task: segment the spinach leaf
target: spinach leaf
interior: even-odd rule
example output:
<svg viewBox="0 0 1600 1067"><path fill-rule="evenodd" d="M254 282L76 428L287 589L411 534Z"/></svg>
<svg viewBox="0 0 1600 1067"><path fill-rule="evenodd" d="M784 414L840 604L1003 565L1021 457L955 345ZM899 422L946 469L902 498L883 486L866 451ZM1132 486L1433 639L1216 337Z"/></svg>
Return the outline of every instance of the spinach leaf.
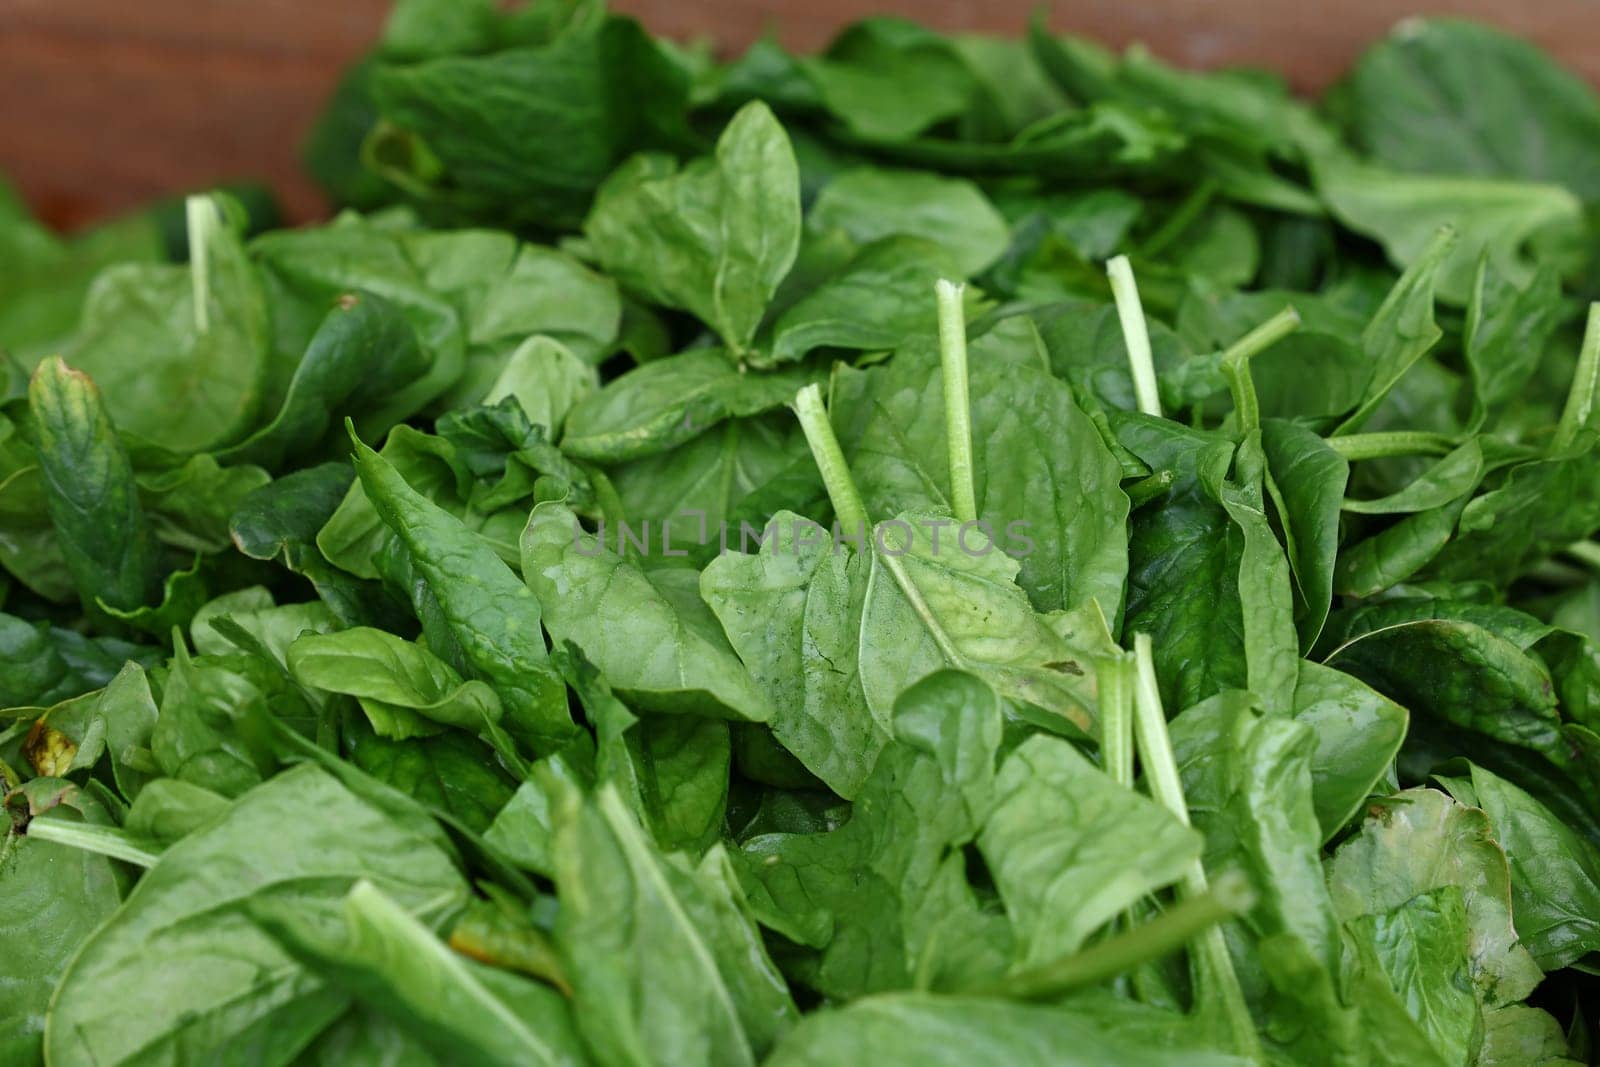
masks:
<svg viewBox="0 0 1600 1067"><path fill-rule="evenodd" d="M638 156L607 179L586 222L584 230L600 262L628 288L657 302L692 312L711 327L735 355L742 355L749 347L769 301L796 258L800 232L799 178L792 148L780 124L764 104L752 103L737 114L719 138L714 158L696 161L679 172L671 160L656 156Z"/></svg>
<svg viewBox="0 0 1600 1067"><path fill-rule="evenodd" d="M43 1063L41 1046L51 994L78 948L120 905L128 880L119 865L105 857L45 840L31 840L8 832L0 858L0 932L9 948L0 967L0 982L8 991L0 1017L0 1052L10 1064L31 1065ZM62 781L48 798L36 785L28 816L33 819L81 821L95 825L111 825L111 815L92 796ZM39 785L53 784L46 779L34 780Z"/></svg>
<svg viewBox="0 0 1600 1067"><path fill-rule="evenodd" d="M1118 1019L1116 1030L1097 1017L1093 1005L1076 1012L1056 1006L1027 1005L995 1000L907 992L867 997L846 1007L811 1015L781 1044L769 1062L775 1067L821 1067L845 1057L871 1058L909 1056L922 1063L947 1067L991 1057L1020 1065L1058 1064L1067 1067L1111 1062L1152 1067L1163 1064L1219 1065L1239 1062L1235 1058L1206 1050L1177 1015L1153 1012L1151 1019ZM1132 1024L1148 1023L1153 1031L1151 1042L1128 1040Z"/></svg>
<svg viewBox="0 0 1600 1067"><path fill-rule="evenodd" d="M688 571L688 585L678 580L678 570L647 570L583 528L576 515L560 503L546 502L534 508L522 539L524 577L540 603L548 605L543 621L558 642L572 641L625 698L657 711L765 722L771 715L770 705L737 658L698 593L698 574Z"/></svg>
<svg viewBox="0 0 1600 1067"><path fill-rule="evenodd" d="M885 736L869 709L860 666L863 616L870 564L862 554L846 554L834 548L830 535L790 512L780 512L772 518L772 535L763 537L759 554L726 553L711 562L700 576L700 591L758 686L766 693L773 707L771 725L775 738L815 775L842 797L855 798L870 772Z"/></svg>
<svg viewBox="0 0 1600 1067"><path fill-rule="evenodd" d="M646 1062L658 1056L711 1063L754 1064L793 1021L795 1010L786 986L763 949L755 929L741 908L722 852L715 850L696 868L659 854L650 844L612 786L603 786L588 800L569 790L557 795L556 881L566 903L558 918L557 938L571 964L574 1001L582 1033L591 1048L610 1061ZM636 981L640 965L654 974L645 982Z"/></svg>
<svg viewBox="0 0 1600 1067"><path fill-rule="evenodd" d="M962 276L975 275L994 262L1006 248L1010 234L1004 219L976 185L968 181L909 171L862 169L838 175L823 188L807 215L807 226L819 230L838 228L863 245L891 235L920 237L944 246Z"/></svg>
<svg viewBox="0 0 1600 1067"><path fill-rule="evenodd" d="M126 264L102 273L90 292L78 330L60 351L67 363L91 376L102 390L110 417L122 432L173 452L198 452L227 443L252 428L269 370L269 313L265 289L219 198L197 197L189 200L190 266Z"/></svg>
<svg viewBox="0 0 1600 1067"><path fill-rule="evenodd" d="M237 1056L245 1052L272 1063L292 1057L344 1011L348 996L317 981L248 918L247 903L291 894L304 919L337 920L345 892L361 878L372 882L406 908L438 915L460 905L468 891L452 861L431 839L421 838L323 772L310 766L287 771L235 803L226 816L171 846L139 882L115 917L96 931L71 963L46 1025L45 1055L58 1063L122 1062L139 1055L178 1056L181 1050ZM251 877L242 879L237 864L242 842L249 843Z"/></svg>
<svg viewBox="0 0 1600 1067"><path fill-rule="evenodd" d="M1522 179L1563 185L1588 203L1600 200L1599 156L1595 146L1600 135L1600 99L1589 85L1554 64L1533 45L1485 25L1454 19L1410 19L1388 37L1367 50L1337 93L1337 112L1361 147L1391 167L1414 172Z"/></svg>
<svg viewBox="0 0 1600 1067"><path fill-rule="evenodd" d="M130 461L114 429L96 384L85 374L71 370L59 357L43 362L30 383L29 394L39 468L43 477L45 502L65 564L86 607L100 605L128 611L146 605L155 596L159 575L154 539L136 492Z"/></svg>
<svg viewBox="0 0 1600 1067"><path fill-rule="evenodd" d="M381 60L371 74L371 92L379 114L399 130L388 145L372 145L389 163L381 173L428 204L452 216L510 218L532 225L570 225L579 220L595 189L624 155L637 148L668 147L688 140L683 118L689 81L683 68L634 21L617 16L538 39L505 41L510 46L481 54L493 36L458 54L442 46L452 38L433 36L437 21L413 23L429 29L407 33L403 40L426 40L425 50L403 46L390 62Z"/></svg>
<svg viewBox="0 0 1600 1067"><path fill-rule="evenodd" d="M470 961L451 952L424 923L370 881L358 881L343 899L342 922L334 934L307 920L298 910L262 901L246 907L247 912L294 959L381 1013L441 1055L457 1062L489 1065L582 1063L583 1055L561 997L546 987Z"/></svg>
<svg viewBox="0 0 1600 1067"><path fill-rule="evenodd" d="M416 582L409 590L420 619L436 611L452 644L436 651L460 669L485 680L505 704L507 726L537 745L549 745L569 736L573 728L566 705L564 689L548 661L544 637L539 628L540 604L488 545L453 517L411 488L393 466L375 452L356 441L356 470L376 510L403 546Z"/></svg>
<svg viewBox="0 0 1600 1067"><path fill-rule="evenodd" d="M1459 799L1486 812L1495 837L1510 864L1512 911L1518 937L1540 967L1549 972L1574 962L1600 944L1592 906L1600 893L1600 856L1594 843L1575 833L1526 792L1511 782L1473 765L1466 780L1447 780L1446 784Z"/></svg>

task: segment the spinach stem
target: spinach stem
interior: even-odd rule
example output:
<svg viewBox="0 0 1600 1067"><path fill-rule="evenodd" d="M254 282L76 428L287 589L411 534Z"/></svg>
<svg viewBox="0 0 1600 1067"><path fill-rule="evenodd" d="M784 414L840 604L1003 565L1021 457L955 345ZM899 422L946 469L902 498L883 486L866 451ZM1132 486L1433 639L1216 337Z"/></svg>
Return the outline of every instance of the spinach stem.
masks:
<svg viewBox="0 0 1600 1067"><path fill-rule="evenodd" d="M1294 307L1290 306L1283 309L1251 330L1224 350L1222 357L1224 363L1231 359L1249 360L1299 329L1302 319Z"/></svg>
<svg viewBox="0 0 1600 1067"><path fill-rule="evenodd" d="M1256 327L1231 345L1221 354L1221 369L1227 381L1234 401L1236 430L1242 436L1260 427L1259 403L1249 365L1249 360L1296 330L1300 324L1299 313L1292 307L1287 307Z"/></svg>
<svg viewBox="0 0 1600 1067"><path fill-rule="evenodd" d="M1064 958L1001 979L989 985L970 990L976 994L1031 1000L1054 999L1081 987L1098 984L1179 949L1220 922L1249 909L1254 896L1243 875L1231 871L1206 892L1186 898L1149 921Z"/></svg>
<svg viewBox="0 0 1600 1067"><path fill-rule="evenodd" d="M1447 435L1418 431L1391 431L1328 437L1324 441L1345 460L1354 461L1409 455L1447 455L1455 446L1455 442Z"/></svg>
<svg viewBox="0 0 1600 1067"><path fill-rule="evenodd" d="M194 321L198 332L207 332L209 323L209 277L208 273L209 247L212 232L218 221L216 204L208 195L189 196L185 202L186 229L189 251Z"/></svg>
<svg viewBox="0 0 1600 1067"><path fill-rule="evenodd" d="M1133 658L1125 653L1101 658L1097 663L1096 675L1100 709L1100 743L1103 769L1116 782L1131 789L1134 783L1134 695L1136 670Z"/></svg>
<svg viewBox="0 0 1600 1067"><path fill-rule="evenodd" d="M1590 540L1581 540L1568 545L1565 550L1567 554L1571 556L1591 569L1600 570L1600 545Z"/></svg>
<svg viewBox="0 0 1600 1067"><path fill-rule="evenodd" d="M935 284L945 417L946 438L953 510L956 520L965 523L977 521L971 441L970 408L965 316L962 304L962 284L940 278Z"/></svg>
<svg viewBox="0 0 1600 1067"><path fill-rule="evenodd" d="M1162 252L1175 240L1183 235L1197 220L1214 198L1218 187L1217 182L1208 176L1173 210L1158 228L1141 246L1141 254L1146 258L1153 258Z"/></svg>
<svg viewBox="0 0 1600 1067"><path fill-rule="evenodd" d="M1131 508L1136 509L1165 493L1176 482L1176 471L1169 469L1161 469L1127 486L1125 492L1129 499Z"/></svg>
<svg viewBox="0 0 1600 1067"><path fill-rule="evenodd" d="M1190 824L1184 793L1167 730L1165 715L1154 670L1152 642L1148 634L1138 633L1134 640L1135 678L1133 723L1140 759L1153 797L1172 812L1185 826ZM1204 889L1204 875L1202 871L1199 875L1199 888Z"/></svg>
<svg viewBox="0 0 1600 1067"><path fill-rule="evenodd" d="M1191 822L1169 735L1154 668L1152 642L1148 634L1138 633L1134 640L1135 673L1134 726L1140 762L1154 798L1165 806L1186 826ZM1260 1060L1254 1024L1220 927L1211 925L1200 934L1192 948L1194 967L1202 980L1196 981L1196 1000L1217 997L1239 1051ZM1202 861L1196 859L1180 885L1180 897L1204 896L1209 889Z"/></svg>
<svg viewBox="0 0 1600 1067"><path fill-rule="evenodd" d="M1573 382L1555 433L1552 445L1554 451L1563 451L1572 445L1580 431L1588 426L1595 406L1597 389L1600 385L1600 302L1591 304Z"/></svg>
<svg viewBox="0 0 1600 1067"><path fill-rule="evenodd" d="M867 532L867 514L822 401L820 387L814 383L797 392L793 405L842 529L848 534L858 531Z"/></svg>
<svg viewBox="0 0 1600 1067"><path fill-rule="evenodd" d="M1147 324L1130 262L1124 254L1107 261L1107 270L1123 333L1138 406L1141 412L1158 417L1162 414Z"/></svg>
<svg viewBox="0 0 1600 1067"><path fill-rule="evenodd" d="M124 861L146 868L154 866L160 855L160 847L154 843L134 838L113 827L74 823L51 819L34 819L29 822L26 833L30 839L55 843Z"/></svg>

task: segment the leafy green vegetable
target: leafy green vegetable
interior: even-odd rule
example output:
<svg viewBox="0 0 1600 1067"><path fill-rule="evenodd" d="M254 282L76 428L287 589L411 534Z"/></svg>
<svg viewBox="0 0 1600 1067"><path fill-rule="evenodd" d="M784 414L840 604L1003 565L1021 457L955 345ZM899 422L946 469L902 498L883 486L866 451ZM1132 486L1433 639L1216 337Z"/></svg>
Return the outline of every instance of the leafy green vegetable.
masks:
<svg viewBox="0 0 1600 1067"><path fill-rule="evenodd" d="M380 41L343 79L306 155L342 213L326 223L260 233L260 204L213 192L63 239L0 190L0 1063L34 1064L1034 1064L1511 1065L1591 1062L1600 930L1600 363L1599 96L1523 41L1459 20L1404 21L1320 101L1298 99L1273 71L1192 71L1034 26L1023 40L939 33L900 17L866 18L808 56L763 38L738 57L656 38L596 0L397 0Z"/></svg>
<svg viewBox="0 0 1600 1067"><path fill-rule="evenodd" d="M347 995L316 980L255 927L242 904L290 893L306 918L337 916L345 889L364 877L392 895L402 906L436 915L460 904L467 891L449 857L432 840L422 839L315 767L286 772L232 806L225 818L173 845L139 883L112 921L100 927L74 960L54 1002L45 1036L46 1057L61 1063L118 1062L140 1054L179 1055L182 1048L238 1055L245 1049L271 1061L293 1055L345 1009ZM241 878L236 865L242 842L255 856L265 877Z"/></svg>
<svg viewBox="0 0 1600 1067"><path fill-rule="evenodd" d="M796 257L800 227L798 173L793 151L781 126L765 106L755 102L736 115L718 140L714 159L700 161L679 172L669 159L639 156L606 180L584 230L600 262L625 286L658 303L689 310L714 329L734 354L742 353L749 345L768 303Z"/></svg>

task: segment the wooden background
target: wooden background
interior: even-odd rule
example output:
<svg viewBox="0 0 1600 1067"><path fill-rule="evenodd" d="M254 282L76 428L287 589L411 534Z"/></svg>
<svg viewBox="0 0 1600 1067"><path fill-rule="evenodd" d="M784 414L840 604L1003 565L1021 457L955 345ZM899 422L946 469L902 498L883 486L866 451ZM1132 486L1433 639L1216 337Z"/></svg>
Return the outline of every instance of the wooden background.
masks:
<svg viewBox="0 0 1600 1067"><path fill-rule="evenodd" d="M230 178L263 177L279 192L292 220L312 219L324 208L315 190L299 172L298 147L342 66L363 52L379 31L389 0L0 0L0 167L42 216L68 229L150 200ZM1283 70L1300 89L1317 90L1336 78L1362 46L1406 14L1449 12L1482 18L1536 40L1582 74L1600 84L1600 0L1453 0L1423 4L1394 0L1061 0L1051 24L1119 46L1140 39L1160 55L1187 65L1261 64ZM770 28L793 47L817 47L846 22L865 13L905 13L939 28L1019 33L1037 0L616 0L613 8L636 14L658 32L681 38L709 37L725 50L740 47Z"/></svg>

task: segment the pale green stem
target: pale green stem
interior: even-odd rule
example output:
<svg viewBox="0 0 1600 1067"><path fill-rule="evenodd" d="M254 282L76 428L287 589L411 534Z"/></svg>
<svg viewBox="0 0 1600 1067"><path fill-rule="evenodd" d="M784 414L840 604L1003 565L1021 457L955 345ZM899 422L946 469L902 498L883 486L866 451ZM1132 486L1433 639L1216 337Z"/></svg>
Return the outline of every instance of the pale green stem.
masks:
<svg viewBox="0 0 1600 1067"><path fill-rule="evenodd" d="M1156 257L1195 223L1214 198L1218 188L1217 182L1208 176L1177 207L1154 233L1141 244L1141 255L1146 258Z"/></svg>
<svg viewBox="0 0 1600 1067"><path fill-rule="evenodd" d="M1592 569L1600 570L1600 544L1587 540L1572 543L1564 550L1570 555Z"/></svg>
<svg viewBox="0 0 1600 1067"><path fill-rule="evenodd" d="M26 833L31 840L50 842L128 862L146 868L154 866L160 855L160 845L134 838L117 828L53 819L34 819L29 822Z"/></svg>
<svg viewBox="0 0 1600 1067"><path fill-rule="evenodd" d="M1097 662L1096 673L1100 713L1100 741L1103 769L1116 782L1131 789L1134 783L1134 696L1136 668L1133 659L1125 653L1102 658Z"/></svg>
<svg viewBox="0 0 1600 1067"><path fill-rule="evenodd" d="M1287 307L1249 332L1224 351L1221 356L1221 367L1234 401L1236 430L1242 436L1260 427L1260 413L1258 399L1249 365L1249 360L1296 330L1300 324L1299 314L1293 307Z"/></svg>
<svg viewBox="0 0 1600 1067"><path fill-rule="evenodd" d="M820 386L812 384L797 392L793 405L835 511L836 518L842 529L848 533L867 531L868 519L864 504L855 486L842 451L821 398Z"/></svg>
<svg viewBox="0 0 1600 1067"><path fill-rule="evenodd" d="M1354 461L1410 455L1433 455L1442 456L1453 450L1455 442L1446 435L1413 431L1391 431L1328 437L1324 442L1347 461Z"/></svg>
<svg viewBox="0 0 1600 1067"><path fill-rule="evenodd" d="M1134 708L1135 729L1139 759L1150 787L1151 795L1186 826L1191 822L1169 735L1154 668L1152 644L1148 634L1135 634L1134 649L1137 673ZM1195 940L1192 950L1194 962L1200 973L1213 979L1202 985L1197 995L1213 995L1219 998L1237 1047L1243 1054L1261 1058L1253 1021L1220 928L1211 925ZM1196 859L1180 885L1180 897L1197 897L1208 893L1207 878L1201 861Z"/></svg>
<svg viewBox="0 0 1600 1067"><path fill-rule="evenodd" d="M1148 330L1132 268L1126 256L1117 256L1107 262L1107 271L1122 329L1139 410L1146 414L1157 416L1162 414Z"/></svg>
<svg viewBox="0 0 1600 1067"><path fill-rule="evenodd" d="M958 521L965 523L977 521L972 454L966 328L961 284L941 279L935 285L944 400L946 437L953 512Z"/></svg>
<svg viewBox="0 0 1600 1067"><path fill-rule="evenodd" d="M1166 721L1154 668L1152 642L1148 634L1137 633L1134 642L1136 673L1134 700L1134 729L1139 755L1153 798L1169 810L1185 825L1189 825L1189 817L1181 781L1167 730ZM1200 887L1204 887L1202 872Z"/></svg>
<svg viewBox="0 0 1600 1067"><path fill-rule="evenodd" d="M1572 385L1553 440L1553 449L1558 452L1569 448L1575 440L1579 431L1587 427L1594 411L1597 390L1600 386L1600 301L1590 305L1586 328Z"/></svg>
<svg viewBox="0 0 1600 1067"><path fill-rule="evenodd" d="M1137 508L1169 490L1176 481L1176 472L1170 469L1161 469L1127 486L1125 490L1132 508Z"/></svg>
<svg viewBox="0 0 1600 1067"><path fill-rule="evenodd" d="M1253 903L1253 894L1242 875L1231 873L1219 879L1213 889L1181 901L1149 921L1060 960L1002 978L991 984L967 991L975 994L1029 1000L1055 999L1080 988L1098 984L1174 952L1223 921L1247 910Z"/></svg>
<svg viewBox="0 0 1600 1067"><path fill-rule="evenodd" d="M209 329L209 287L208 264L211 233L218 222L216 205L209 195L189 196L185 203L186 224L189 249L192 296L196 329L203 333Z"/></svg>

